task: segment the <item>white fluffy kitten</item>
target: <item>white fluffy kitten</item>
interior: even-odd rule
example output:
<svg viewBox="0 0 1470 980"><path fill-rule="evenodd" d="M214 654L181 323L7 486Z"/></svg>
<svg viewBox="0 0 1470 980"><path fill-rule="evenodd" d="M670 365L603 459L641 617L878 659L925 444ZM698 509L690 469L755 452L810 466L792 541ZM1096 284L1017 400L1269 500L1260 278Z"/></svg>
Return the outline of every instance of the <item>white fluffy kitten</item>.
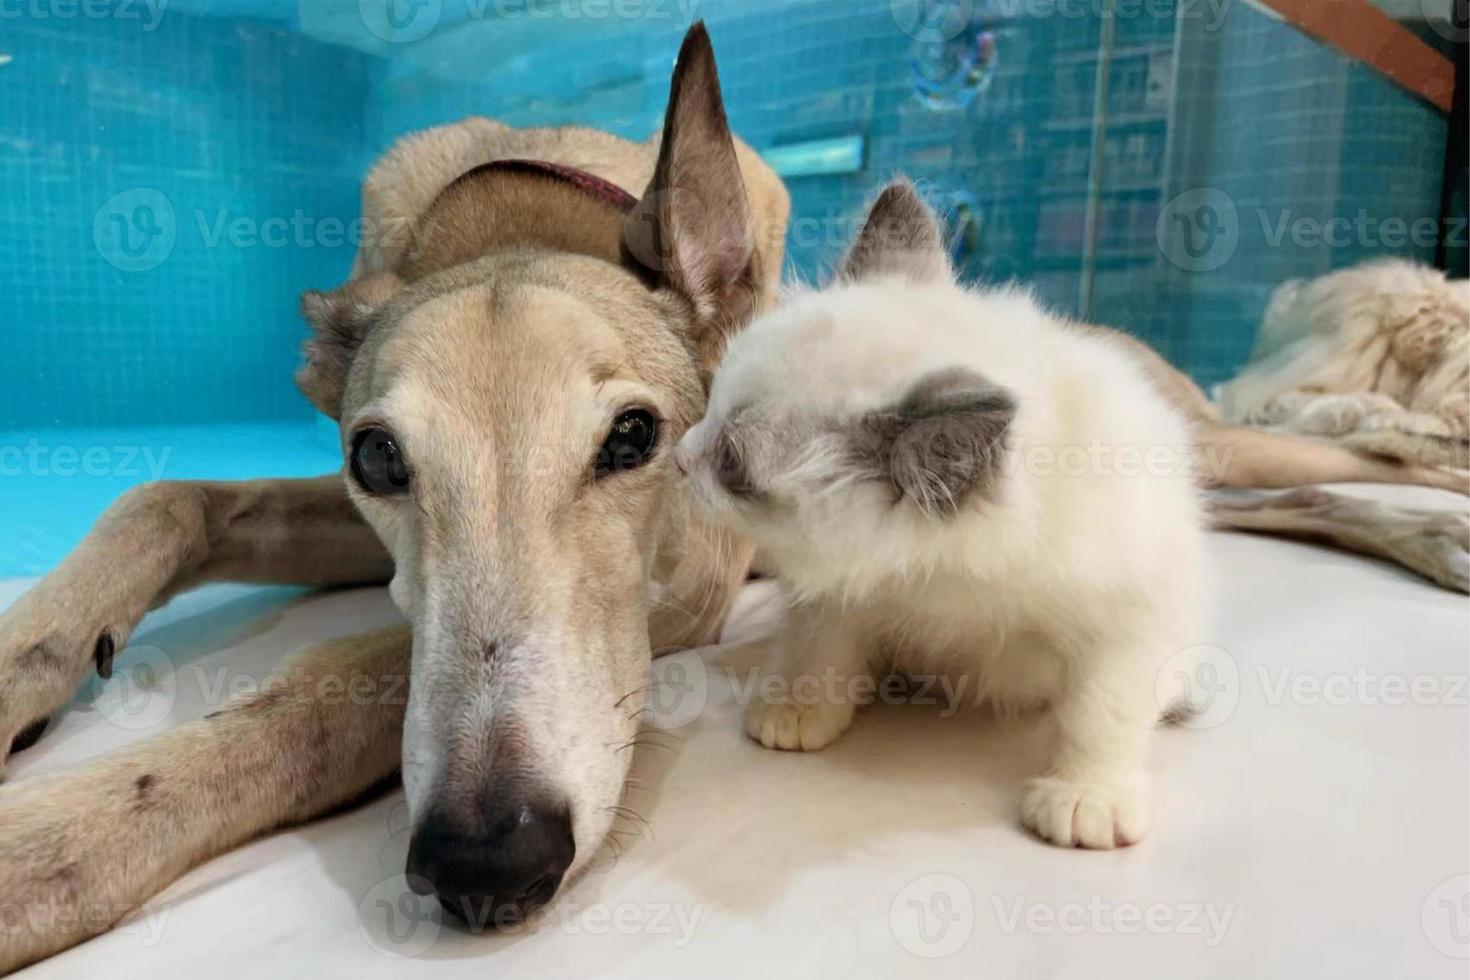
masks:
<svg viewBox="0 0 1470 980"><path fill-rule="evenodd" d="M754 538L793 596L789 621L766 668L822 694L748 705L746 731L769 748L817 750L836 740L854 719L847 681L891 673L942 675L951 689L1004 708L1049 707L1057 722L1057 744L1048 770L1028 783L1022 805L1023 824L1053 844L1106 848L1138 841L1148 826L1145 747L1161 713L1155 685L1166 660L1201 641L1201 508L1187 465L1187 428L1109 333L1056 320L1020 291L969 291L954 283L934 217L905 183L882 194L832 289L800 295L735 337L714 381L707 417L686 436L676 455L697 506L715 521Z"/></svg>

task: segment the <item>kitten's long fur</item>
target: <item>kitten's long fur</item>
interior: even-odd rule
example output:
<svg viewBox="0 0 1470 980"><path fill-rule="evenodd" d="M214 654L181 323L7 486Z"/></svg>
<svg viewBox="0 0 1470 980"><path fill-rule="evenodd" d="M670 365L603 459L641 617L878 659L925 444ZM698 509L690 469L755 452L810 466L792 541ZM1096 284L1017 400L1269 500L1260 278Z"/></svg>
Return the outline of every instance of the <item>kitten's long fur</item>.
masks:
<svg viewBox="0 0 1470 980"><path fill-rule="evenodd" d="M1051 317L1022 291L967 291L954 283L933 217L906 183L885 190L833 288L798 296L736 337L715 377L708 414L678 449L694 500L712 518L754 538L793 596L790 620L766 668L790 682L805 677L816 682L747 708L747 731L769 748L814 750L835 740L853 719L849 679L889 673L944 674L955 688L1003 708L1048 706L1058 725L1052 765L1029 784L1021 807L1024 824L1054 844L1106 848L1139 840L1149 822L1143 753L1161 712L1159 682L1171 660L1202 641L1201 506L1190 471L1186 425L1129 358L1101 333Z"/></svg>

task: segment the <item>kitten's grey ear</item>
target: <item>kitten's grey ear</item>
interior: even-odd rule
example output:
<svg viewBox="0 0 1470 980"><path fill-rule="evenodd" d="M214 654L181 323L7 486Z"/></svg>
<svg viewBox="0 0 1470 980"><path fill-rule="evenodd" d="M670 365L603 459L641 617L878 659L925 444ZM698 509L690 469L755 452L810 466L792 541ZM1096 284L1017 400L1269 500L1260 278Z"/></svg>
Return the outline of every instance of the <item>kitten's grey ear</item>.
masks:
<svg viewBox="0 0 1470 980"><path fill-rule="evenodd" d="M952 517L972 494L985 493L994 487L1003 466L1008 432L1018 407L1012 393L969 369L956 368L935 372L920 379L894 408L864 417L852 442L864 470L890 482L898 498L912 500L924 513Z"/></svg>
<svg viewBox="0 0 1470 980"><path fill-rule="evenodd" d="M943 234L937 217L923 201L911 183L903 179L886 187L869 211L864 227L841 263L839 279L855 282L881 276L902 276L917 284L949 280L953 274L943 240Z"/></svg>

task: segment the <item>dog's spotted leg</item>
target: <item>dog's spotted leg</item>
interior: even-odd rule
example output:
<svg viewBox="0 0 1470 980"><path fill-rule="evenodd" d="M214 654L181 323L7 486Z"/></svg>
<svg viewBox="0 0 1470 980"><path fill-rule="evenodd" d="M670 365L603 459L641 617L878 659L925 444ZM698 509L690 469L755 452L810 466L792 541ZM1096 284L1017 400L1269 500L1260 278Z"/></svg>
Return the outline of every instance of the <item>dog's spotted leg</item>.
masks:
<svg viewBox="0 0 1470 980"><path fill-rule="evenodd" d="M1218 495L1211 498L1208 511L1217 529L1255 532L1316 541L1399 564L1450 590L1470 593L1470 517L1463 512L1435 511L1401 507L1304 487L1290 492Z"/></svg>
<svg viewBox="0 0 1470 980"><path fill-rule="evenodd" d="M0 975L105 931L194 865L261 834L310 819L354 799L395 773L399 765L402 722L407 698L412 634L404 627L329 644L305 652L257 691L211 716L73 770L0 787Z"/></svg>
<svg viewBox="0 0 1470 980"><path fill-rule="evenodd" d="M135 488L108 510L72 555L0 615L0 775L8 752L23 748L40 735L46 720L67 701L91 669L107 677L144 612L178 593L204 581L227 580L318 585L381 582L391 576L391 563L375 535L350 504L340 475L316 479L223 483L157 483Z"/></svg>

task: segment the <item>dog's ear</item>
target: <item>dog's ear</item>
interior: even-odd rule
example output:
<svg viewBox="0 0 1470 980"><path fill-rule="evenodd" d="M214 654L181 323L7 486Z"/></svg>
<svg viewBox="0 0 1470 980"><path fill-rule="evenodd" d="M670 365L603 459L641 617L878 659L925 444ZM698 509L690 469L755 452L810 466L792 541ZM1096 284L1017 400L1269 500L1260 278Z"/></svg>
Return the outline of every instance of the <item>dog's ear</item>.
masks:
<svg viewBox="0 0 1470 980"><path fill-rule="evenodd" d="M623 260L654 286L672 289L688 298L695 307L701 358L709 368L720 355L725 335L748 319L756 309L759 286L753 219L724 105L711 41L702 21L688 31L676 66L656 170L644 196L625 222L622 241Z"/></svg>
<svg viewBox="0 0 1470 980"><path fill-rule="evenodd" d="M909 499L925 513L951 517L971 494L988 492L1000 475L1006 450L1006 437L1018 407L1011 392L968 369L955 368L933 372L916 382L896 406L861 418L848 441L858 465L869 476L889 481L899 499Z"/></svg>
<svg viewBox="0 0 1470 980"><path fill-rule="evenodd" d="M296 375L297 386L319 410L333 418L340 418L341 402L349 370L362 343L373 324L375 311L403 287L402 281L392 272L381 272L350 281L332 292L307 291L301 298L302 315L312 327L312 335L305 345L305 362Z"/></svg>
<svg viewBox="0 0 1470 980"><path fill-rule="evenodd" d="M938 218L920 197L912 184L904 179L888 185L871 207L862 230L842 261L839 274L841 280L855 282L883 276L900 276L916 283L929 283L951 279L952 271Z"/></svg>

